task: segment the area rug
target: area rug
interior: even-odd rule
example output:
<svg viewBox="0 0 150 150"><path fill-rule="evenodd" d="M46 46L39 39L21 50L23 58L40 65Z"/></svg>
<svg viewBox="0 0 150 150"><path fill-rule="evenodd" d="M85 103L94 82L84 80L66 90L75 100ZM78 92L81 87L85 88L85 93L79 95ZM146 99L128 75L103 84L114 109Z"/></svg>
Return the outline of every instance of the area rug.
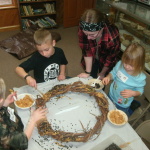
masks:
<svg viewBox="0 0 150 150"><path fill-rule="evenodd" d="M34 32L39 28L29 28L16 34L7 39L0 41L0 49L4 50L9 53L15 56L20 60L32 54L36 51L36 48L34 42L33 36ZM62 39L61 38L60 34L56 32L53 32L51 31L53 39L56 40L57 43L58 41Z"/></svg>

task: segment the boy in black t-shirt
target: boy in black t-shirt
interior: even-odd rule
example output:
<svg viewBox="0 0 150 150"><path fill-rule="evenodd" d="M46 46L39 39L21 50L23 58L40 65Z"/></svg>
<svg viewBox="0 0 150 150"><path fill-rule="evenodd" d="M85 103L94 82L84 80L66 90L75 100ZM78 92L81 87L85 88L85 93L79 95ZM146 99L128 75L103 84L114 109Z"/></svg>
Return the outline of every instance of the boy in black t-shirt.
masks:
<svg viewBox="0 0 150 150"><path fill-rule="evenodd" d="M36 88L37 87L37 83L44 82L57 78L59 80L63 80L66 78L65 75L66 66L68 63L68 62L64 54L63 50L57 47L54 47L56 43L55 44L55 40L53 40L50 31L49 31L45 29L38 29L34 34L34 40L36 45L37 51L27 60L19 65L16 69L16 73L20 76L26 80L27 84L31 86ZM29 75L28 72L30 71L33 70L34 72L34 78Z"/></svg>

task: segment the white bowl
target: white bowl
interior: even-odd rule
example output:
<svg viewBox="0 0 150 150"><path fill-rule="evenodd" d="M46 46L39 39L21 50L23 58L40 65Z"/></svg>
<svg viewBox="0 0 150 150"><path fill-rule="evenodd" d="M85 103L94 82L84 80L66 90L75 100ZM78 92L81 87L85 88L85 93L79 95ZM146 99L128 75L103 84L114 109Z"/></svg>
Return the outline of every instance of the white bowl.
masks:
<svg viewBox="0 0 150 150"><path fill-rule="evenodd" d="M36 98L31 94L27 93L25 93L23 94L17 95L17 99L18 100L14 101L15 106L21 109L28 109L34 105L35 103ZM24 107L18 106L16 102L17 101L18 101L24 98L27 94L33 101L33 102L30 106Z"/></svg>
<svg viewBox="0 0 150 150"><path fill-rule="evenodd" d="M104 88L104 86L101 80L97 79L91 79L88 81L88 85L92 86L92 87L96 89L94 90L99 90L103 88ZM97 84L97 85L96 86L96 84ZM97 86L98 86L98 87L97 88Z"/></svg>
<svg viewBox="0 0 150 150"><path fill-rule="evenodd" d="M117 110L112 110L108 112L107 117L110 122L115 125L120 126L121 126L127 123L128 121L128 117L123 111L116 109ZM111 116L112 114L113 116L114 117Z"/></svg>

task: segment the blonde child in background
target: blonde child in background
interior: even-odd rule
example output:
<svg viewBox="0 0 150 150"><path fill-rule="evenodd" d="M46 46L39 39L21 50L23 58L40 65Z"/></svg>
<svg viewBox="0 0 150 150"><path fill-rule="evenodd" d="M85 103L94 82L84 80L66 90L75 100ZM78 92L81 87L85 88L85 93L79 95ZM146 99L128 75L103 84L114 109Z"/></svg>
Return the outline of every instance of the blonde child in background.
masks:
<svg viewBox="0 0 150 150"><path fill-rule="evenodd" d="M44 109L40 108L34 111L33 112L30 117L29 122L27 126L23 132L23 124L20 118L14 111L15 110L7 106L10 106L8 105L14 102L13 96L16 96L16 93L10 94L5 100L5 95L6 87L4 82L3 79L0 78L0 149L3 150L24 150L28 148L28 141L31 136L32 133L34 128L35 128L36 124L37 121L45 117L46 113L46 109Z"/></svg>
<svg viewBox="0 0 150 150"><path fill-rule="evenodd" d="M145 59L145 51L143 47L140 44L136 43L132 43L132 44L128 46L123 54L121 61L119 61L110 73L102 80L103 84L107 85L110 81L110 80L114 80L113 81L110 86L109 97L113 102L116 106L117 108L123 111L129 116L133 113L133 111L135 110L131 109L131 104L138 102L135 99L134 101L134 97L142 95L146 81L145 82L146 77L144 73L143 74L144 69Z"/></svg>
<svg viewBox="0 0 150 150"><path fill-rule="evenodd" d="M65 73L66 71L66 66L68 63L68 62L62 49L57 47L55 47L56 41L52 39L52 36L49 30L43 29L42 28L35 31L34 35L34 39L37 50L28 60L20 64L16 69L16 73L21 77L25 79L28 85L36 88L38 83L44 82L55 79L56 78L59 80L64 80L66 77ZM30 71L33 70L34 74L34 78L29 75L28 72Z"/></svg>

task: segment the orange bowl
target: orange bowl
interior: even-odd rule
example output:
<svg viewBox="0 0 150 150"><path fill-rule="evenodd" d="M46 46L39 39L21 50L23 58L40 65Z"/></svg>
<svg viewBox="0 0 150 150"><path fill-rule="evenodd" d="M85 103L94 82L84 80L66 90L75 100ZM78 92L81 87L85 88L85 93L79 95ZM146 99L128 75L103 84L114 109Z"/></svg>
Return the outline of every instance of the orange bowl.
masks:
<svg viewBox="0 0 150 150"><path fill-rule="evenodd" d="M108 112L107 117L110 122L115 125L120 126L121 126L127 123L128 121L128 117L123 111L116 109L117 110L112 110Z"/></svg>
<svg viewBox="0 0 150 150"><path fill-rule="evenodd" d="M15 106L21 109L28 109L34 105L35 103L35 99L36 99L33 95L28 93L23 93L25 94L21 94L17 96L17 100L14 101Z"/></svg>

